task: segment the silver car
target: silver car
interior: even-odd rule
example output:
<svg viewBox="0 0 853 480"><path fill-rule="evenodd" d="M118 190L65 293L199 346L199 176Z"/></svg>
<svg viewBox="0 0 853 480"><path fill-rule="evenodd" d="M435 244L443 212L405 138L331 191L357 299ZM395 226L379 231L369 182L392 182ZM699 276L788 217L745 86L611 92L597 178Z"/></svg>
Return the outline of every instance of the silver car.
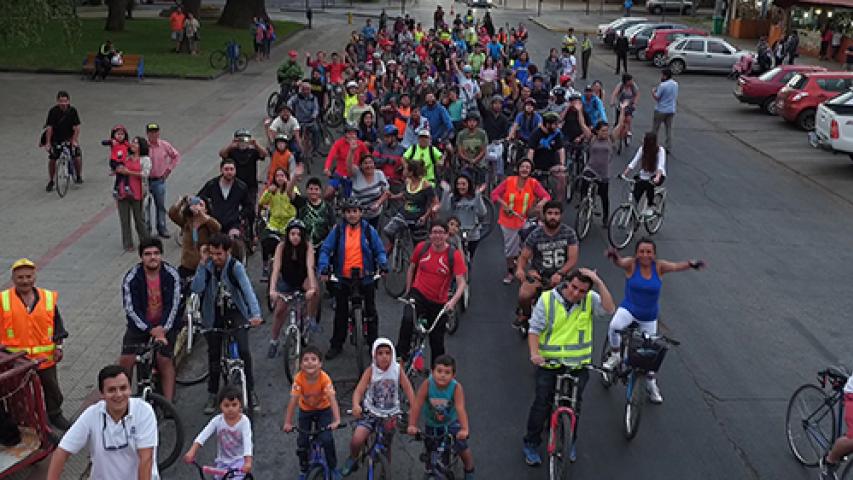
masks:
<svg viewBox="0 0 853 480"><path fill-rule="evenodd" d="M723 39L711 37L690 36L678 40L668 47L667 51L666 64L675 76L689 70L731 72L732 66L740 60L743 55L750 55L750 52L739 50Z"/></svg>
<svg viewBox="0 0 853 480"><path fill-rule="evenodd" d="M694 8L693 1L691 0L647 0L646 7L649 12L658 15L662 14L664 11L669 12L676 12L685 15L691 14Z"/></svg>

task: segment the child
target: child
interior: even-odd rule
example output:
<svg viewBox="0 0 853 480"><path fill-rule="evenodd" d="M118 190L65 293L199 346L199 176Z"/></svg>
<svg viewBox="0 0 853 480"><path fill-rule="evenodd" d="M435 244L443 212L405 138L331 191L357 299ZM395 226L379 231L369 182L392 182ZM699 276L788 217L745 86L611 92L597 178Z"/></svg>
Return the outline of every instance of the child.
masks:
<svg viewBox="0 0 853 480"><path fill-rule="evenodd" d="M116 198L121 193L130 195L131 191L127 175L114 173L119 166L123 166L128 155L129 144L127 131L125 127L121 125L117 125L112 128L108 145L111 147L109 164L112 171L115 175L113 194Z"/></svg>
<svg viewBox="0 0 853 480"><path fill-rule="evenodd" d="M461 251L462 247L462 241L460 233L461 226L461 222L459 218L455 216L450 216L447 221L448 229L448 243L456 249Z"/></svg>
<svg viewBox="0 0 853 480"><path fill-rule="evenodd" d="M334 471L337 465L334 440L331 431L337 428L340 423L340 412L332 381L326 372L322 370L322 354L316 346L309 345L302 351L300 370L294 379L289 402L287 407L283 430L288 433L294 429L293 422L294 412L298 402L299 408L298 425L300 430L322 429L327 427L330 429L321 433L318 438L323 445L328 466ZM308 435L300 431L297 442L297 453L300 463L300 480L305 478L309 467L310 446Z"/></svg>
<svg viewBox="0 0 853 480"><path fill-rule="evenodd" d="M372 363L362 375L353 393L352 406L353 416L359 419L350 444L350 454L341 472L345 477L358 469L357 459L370 433L378 428L385 428L388 436L388 456L390 461L390 444L393 428L386 428L386 419L401 412L399 393L401 387L410 405L414 403L414 394L412 386L396 359L396 354L393 344L389 339L380 337L375 340L372 346ZM362 416L365 408L368 416Z"/></svg>
<svg viewBox="0 0 853 480"><path fill-rule="evenodd" d="M289 143L289 139L286 134L278 133L274 139L274 148L267 175L266 184L268 186L274 183L275 174L278 169L283 169L289 179L294 171L299 176L302 171L288 147Z"/></svg>
<svg viewBox="0 0 853 480"><path fill-rule="evenodd" d="M419 431L417 426L420 415L425 417L425 430L429 441L433 441L433 437L438 437L448 432L456 436L456 440L453 447L462 460L465 472L465 480L474 480L474 465L473 456L466 442L469 435L469 429L468 418L462 386L455 378L456 374L456 363L454 358L447 354L443 354L437 358L431 374L427 381L422 383L419 388L409 413L409 425L407 429L407 434L414 435Z"/></svg>
<svg viewBox="0 0 853 480"><path fill-rule="evenodd" d="M252 450L253 452L251 423L248 417L242 414L242 393L234 387L225 387L219 394L217 399L222 413L212 418L196 438L192 446L183 459L188 463L192 463L199 449L209 437L215 433L217 437L217 455L215 464L218 468L240 470L245 474L251 472L253 461ZM243 479L244 474L228 478Z"/></svg>

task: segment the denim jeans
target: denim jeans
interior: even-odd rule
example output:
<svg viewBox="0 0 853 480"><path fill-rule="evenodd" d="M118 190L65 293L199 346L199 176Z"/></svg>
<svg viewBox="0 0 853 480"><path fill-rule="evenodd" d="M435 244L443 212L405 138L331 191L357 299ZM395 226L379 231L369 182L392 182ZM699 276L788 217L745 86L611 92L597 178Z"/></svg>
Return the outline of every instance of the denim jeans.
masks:
<svg viewBox="0 0 853 480"><path fill-rule="evenodd" d="M154 200L156 211L156 224L158 233L167 233L166 220L165 195L166 194L165 179L159 179L157 180L150 180L149 185L149 190Z"/></svg>
<svg viewBox="0 0 853 480"><path fill-rule="evenodd" d="M545 425L549 420L556 386L557 376L567 372L568 367L552 369L537 367L535 377L535 399L530 409L527 424L527 432L524 438L524 442L538 448L542 440L542 433L545 429ZM588 370L580 370L574 373L578 378L578 384L576 404L575 408L576 420L575 432L576 432L580 414L582 394L588 379Z"/></svg>
<svg viewBox="0 0 853 480"><path fill-rule="evenodd" d="M327 408L322 410L313 410L309 411L299 410L297 420L298 427L303 430L321 429L327 427L332 421L333 417L331 408ZM327 463L330 469L335 469L337 465L334 440L331 431L327 430L318 435L318 440L323 446ZM297 453L300 463L300 470L305 473L308 470L311 452L311 444L310 446L308 435L300 432L297 441Z"/></svg>

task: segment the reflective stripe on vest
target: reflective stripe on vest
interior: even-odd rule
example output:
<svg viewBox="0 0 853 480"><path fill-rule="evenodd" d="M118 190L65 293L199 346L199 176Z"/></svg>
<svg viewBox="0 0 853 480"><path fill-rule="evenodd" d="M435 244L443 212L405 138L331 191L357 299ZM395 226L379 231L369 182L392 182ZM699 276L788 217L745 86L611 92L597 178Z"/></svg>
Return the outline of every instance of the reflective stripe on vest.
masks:
<svg viewBox="0 0 853 480"><path fill-rule="evenodd" d="M592 320L592 308L591 293L587 294L581 302L579 308L571 309L571 313L567 312L565 308L559 308L559 318L557 312L558 308L555 289L545 293L548 297L545 305L546 323L545 328L540 336L540 354L546 359L555 359L566 365L579 365L592 362L592 347L591 332L586 331L591 328ZM555 331L556 326L559 330Z"/></svg>
<svg viewBox="0 0 853 480"><path fill-rule="evenodd" d="M2 307L3 311L7 313L11 312L10 294L9 290L4 290L2 293Z"/></svg>
<svg viewBox="0 0 853 480"><path fill-rule="evenodd" d="M529 178L525 183L524 191L519 192L518 186L518 177L510 177L510 182L507 190L510 191L507 203L510 209L523 216L527 212L531 195L528 186ZM515 201L519 193L523 193L522 208L519 212L515 207Z"/></svg>

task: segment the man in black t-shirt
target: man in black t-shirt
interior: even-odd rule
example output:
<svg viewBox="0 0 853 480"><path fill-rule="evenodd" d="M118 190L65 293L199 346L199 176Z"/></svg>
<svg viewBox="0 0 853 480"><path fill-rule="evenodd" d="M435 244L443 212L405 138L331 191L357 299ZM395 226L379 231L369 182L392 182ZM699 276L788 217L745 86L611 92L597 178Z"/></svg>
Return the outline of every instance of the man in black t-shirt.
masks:
<svg viewBox="0 0 853 480"><path fill-rule="evenodd" d="M248 129L240 129L235 132L234 139L220 151L219 155L223 160L228 159L232 159L236 166L236 176L247 185L250 199L254 208L258 195L257 161L262 161L267 157L268 153L265 148L258 144L256 140L252 138L251 134Z"/></svg>
<svg viewBox="0 0 853 480"><path fill-rule="evenodd" d="M584 110L580 95L576 94L572 94L569 98L569 106L563 113L563 120L562 133L566 155L570 160L574 161L581 155L583 150L584 140L591 137L590 125L591 123L589 116Z"/></svg>
<svg viewBox="0 0 853 480"><path fill-rule="evenodd" d="M45 190L49 192L55 187L53 179L55 174L56 162L60 152L58 147L65 142L70 143L73 160L76 173L76 183L83 183L82 174L82 164L81 151L79 147L79 141L80 119L76 108L70 105L70 95L65 91L59 91L56 98L58 103L49 110L45 124L44 142L40 145L49 153L49 182Z"/></svg>
<svg viewBox="0 0 853 480"><path fill-rule="evenodd" d="M543 185L549 184L548 179L553 178L554 189L550 192L553 198L565 198L565 169L566 161L562 133L558 128L559 115L553 112L549 112L542 116L542 123L531 133L528 143L528 159L532 160L535 169L534 176L537 176L535 172L546 172L539 175L537 179L542 178Z"/></svg>

